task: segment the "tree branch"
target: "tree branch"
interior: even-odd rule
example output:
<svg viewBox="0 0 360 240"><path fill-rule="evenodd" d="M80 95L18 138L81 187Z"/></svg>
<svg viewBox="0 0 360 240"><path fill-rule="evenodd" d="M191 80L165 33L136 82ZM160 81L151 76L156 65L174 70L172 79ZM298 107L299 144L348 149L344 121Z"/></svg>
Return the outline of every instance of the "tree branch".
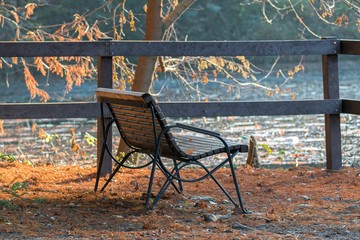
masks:
<svg viewBox="0 0 360 240"><path fill-rule="evenodd" d="M197 0L184 0L179 4L178 4L172 12L163 20L163 24L164 30L165 30L171 26L174 22L176 22L179 17Z"/></svg>

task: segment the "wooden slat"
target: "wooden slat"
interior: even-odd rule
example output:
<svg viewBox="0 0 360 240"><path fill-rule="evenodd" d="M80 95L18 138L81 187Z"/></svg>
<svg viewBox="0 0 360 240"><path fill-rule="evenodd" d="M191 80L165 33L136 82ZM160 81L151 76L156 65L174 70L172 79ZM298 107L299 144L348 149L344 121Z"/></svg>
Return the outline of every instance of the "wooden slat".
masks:
<svg viewBox="0 0 360 240"><path fill-rule="evenodd" d="M126 109L117 107L113 105L112 104L112 108L115 114L130 116L138 116L142 118L145 118L152 119L151 114L152 113L148 110L149 111L137 111L133 109Z"/></svg>
<svg viewBox="0 0 360 240"><path fill-rule="evenodd" d="M112 103L123 103L127 105L133 105L146 106L149 102L154 101L154 100L150 94L146 93L130 91L124 91L113 89L101 88L96 89L96 94L100 102L101 101Z"/></svg>
<svg viewBox="0 0 360 240"><path fill-rule="evenodd" d="M152 130L151 132L150 129L145 129L135 128L129 127L125 125L126 126L121 127L121 128L124 132L126 134L129 136L133 136L131 135L138 136L143 136L145 138L149 138L153 139L154 138L154 134Z"/></svg>
<svg viewBox="0 0 360 240"><path fill-rule="evenodd" d="M134 124L148 126L152 126L152 120L147 118L141 118L137 116L126 116L119 114L114 115L116 116L119 122L129 122Z"/></svg>

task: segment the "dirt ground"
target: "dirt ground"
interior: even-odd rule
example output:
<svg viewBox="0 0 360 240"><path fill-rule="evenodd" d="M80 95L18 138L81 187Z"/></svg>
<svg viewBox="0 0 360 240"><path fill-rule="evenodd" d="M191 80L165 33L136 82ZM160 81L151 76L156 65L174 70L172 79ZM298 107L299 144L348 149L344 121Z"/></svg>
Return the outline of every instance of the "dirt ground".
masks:
<svg viewBox="0 0 360 240"><path fill-rule="evenodd" d="M40 165L34 166L18 162L10 162L2 160L0 164L0 239L360 239L360 169L346 168L338 172L331 172L318 168L302 167L287 169L255 169L247 167L239 167L237 171L246 208L252 212L251 214L239 214L220 191L212 180L206 180L198 183L184 184L184 193L178 194L171 188L153 210L144 210L144 199L149 174L149 170L123 170L103 193L93 193L96 167ZM231 178L228 169L221 169L217 175L219 180L231 191ZM155 189L164 179L159 174L156 178ZM198 169L187 170L189 175L198 175Z"/></svg>

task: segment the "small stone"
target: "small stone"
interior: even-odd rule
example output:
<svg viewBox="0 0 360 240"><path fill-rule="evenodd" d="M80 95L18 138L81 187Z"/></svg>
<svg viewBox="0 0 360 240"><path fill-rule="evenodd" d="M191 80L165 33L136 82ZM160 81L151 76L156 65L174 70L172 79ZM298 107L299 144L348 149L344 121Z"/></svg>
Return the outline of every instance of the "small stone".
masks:
<svg viewBox="0 0 360 240"><path fill-rule="evenodd" d="M305 195L300 197L307 201L311 200L311 197Z"/></svg>
<svg viewBox="0 0 360 240"><path fill-rule="evenodd" d="M310 207L312 206L310 204L301 204L297 206L303 208Z"/></svg>
<svg viewBox="0 0 360 240"><path fill-rule="evenodd" d="M50 220L55 221L56 220L55 217L51 216L50 219Z"/></svg>
<svg viewBox="0 0 360 240"><path fill-rule="evenodd" d="M223 215L217 215L217 218L221 220L225 220L229 219L233 217L232 214L227 214Z"/></svg>
<svg viewBox="0 0 360 240"><path fill-rule="evenodd" d="M196 196L189 198L194 201L205 201L209 202L211 201L216 202L216 201L213 197L205 196Z"/></svg>
<svg viewBox="0 0 360 240"><path fill-rule="evenodd" d="M207 222L215 222L219 219L218 218L216 215L212 214L209 214L208 213L204 214L204 220Z"/></svg>
<svg viewBox="0 0 360 240"><path fill-rule="evenodd" d="M236 222L232 224L232 228L238 230L252 230L254 229L250 227L237 222Z"/></svg>

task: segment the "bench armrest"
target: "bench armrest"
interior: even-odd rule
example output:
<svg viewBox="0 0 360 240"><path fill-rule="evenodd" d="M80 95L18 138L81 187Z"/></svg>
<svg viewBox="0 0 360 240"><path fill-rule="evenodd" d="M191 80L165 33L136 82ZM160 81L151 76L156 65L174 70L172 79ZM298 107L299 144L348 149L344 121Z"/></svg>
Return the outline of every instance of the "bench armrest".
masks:
<svg viewBox="0 0 360 240"><path fill-rule="evenodd" d="M218 133L203 129L187 125L178 123L177 122L175 126L179 128L185 129L196 132L204 134L213 136L218 137L220 137L220 134Z"/></svg>

